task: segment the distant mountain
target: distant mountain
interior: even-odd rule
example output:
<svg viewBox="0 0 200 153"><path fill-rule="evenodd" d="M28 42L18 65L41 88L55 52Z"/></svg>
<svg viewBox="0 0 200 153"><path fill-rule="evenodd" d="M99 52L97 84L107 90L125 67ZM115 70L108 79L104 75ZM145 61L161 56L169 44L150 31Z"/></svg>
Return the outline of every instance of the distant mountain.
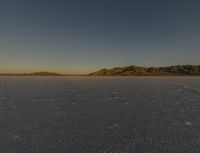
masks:
<svg viewBox="0 0 200 153"><path fill-rule="evenodd" d="M142 67L136 66L122 67L118 67L110 69L102 69L96 72L89 74L91 76L200 76L200 65L177 65L177 66L159 67Z"/></svg>
<svg viewBox="0 0 200 153"><path fill-rule="evenodd" d="M55 73L51 72L35 72L28 75L35 76L62 76L62 74Z"/></svg>
<svg viewBox="0 0 200 153"><path fill-rule="evenodd" d="M0 74L0 76L63 76L63 74L60 74L52 72L36 72L32 73L4 73Z"/></svg>

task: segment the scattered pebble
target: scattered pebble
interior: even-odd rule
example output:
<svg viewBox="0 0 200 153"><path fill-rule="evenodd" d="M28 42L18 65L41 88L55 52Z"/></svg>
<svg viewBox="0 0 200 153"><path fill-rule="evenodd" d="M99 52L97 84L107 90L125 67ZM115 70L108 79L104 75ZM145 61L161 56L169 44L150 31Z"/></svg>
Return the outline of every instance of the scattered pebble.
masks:
<svg viewBox="0 0 200 153"><path fill-rule="evenodd" d="M197 89L196 92L199 93L200 93L200 89Z"/></svg>
<svg viewBox="0 0 200 153"><path fill-rule="evenodd" d="M57 100L55 99L51 99L51 102L55 102Z"/></svg>
<svg viewBox="0 0 200 153"><path fill-rule="evenodd" d="M146 140L150 141L154 140L150 137L146 137Z"/></svg>
<svg viewBox="0 0 200 153"><path fill-rule="evenodd" d="M108 127L109 129L118 128L120 126L116 123L112 124L112 125Z"/></svg>
<svg viewBox="0 0 200 153"><path fill-rule="evenodd" d="M185 125L188 126L192 126L192 122L188 121L185 121Z"/></svg>
<svg viewBox="0 0 200 153"><path fill-rule="evenodd" d="M121 98L117 96L118 97L114 97L115 100L119 100Z"/></svg>
<svg viewBox="0 0 200 153"><path fill-rule="evenodd" d="M112 92L112 94L118 94L118 92Z"/></svg>
<svg viewBox="0 0 200 153"><path fill-rule="evenodd" d="M76 105L78 103L74 102L73 101L72 105Z"/></svg>
<svg viewBox="0 0 200 153"><path fill-rule="evenodd" d="M190 88L186 85L184 86L182 87L186 89Z"/></svg>
<svg viewBox="0 0 200 153"><path fill-rule="evenodd" d="M20 140L20 135L16 134L14 134L13 137L13 139L17 141L18 140Z"/></svg>
<svg viewBox="0 0 200 153"><path fill-rule="evenodd" d="M1 100L7 100L7 98L3 97L1 98L0 99Z"/></svg>
<svg viewBox="0 0 200 153"><path fill-rule="evenodd" d="M80 94L75 95L78 97L79 97L82 95Z"/></svg>
<svg viewBox="0 0 200 153"><path fill-rule="evenodd" d="M119 125L115 123L116 124L112 124L113 127L119 127Z"/></svg>
<svg viewBox="0 0 200 153"><path fill-rule="evenodd" d="M86 93L85 96L90 96L90 93Z"/></svg>

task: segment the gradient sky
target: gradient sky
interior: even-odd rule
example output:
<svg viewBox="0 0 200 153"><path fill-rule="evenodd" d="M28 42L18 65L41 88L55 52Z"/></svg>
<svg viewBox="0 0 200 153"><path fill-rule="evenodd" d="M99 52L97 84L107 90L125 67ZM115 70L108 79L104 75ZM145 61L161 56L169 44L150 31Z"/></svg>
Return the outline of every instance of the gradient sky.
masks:
<svg viewBox="0 0 200 153"><path fill-rule="evenodd" d="M200 0L0 0L0 72L15 72L50 71L65 73L86 73L106 67L135 65L144 66L158 66L182 64L200 64Z"/></svg>

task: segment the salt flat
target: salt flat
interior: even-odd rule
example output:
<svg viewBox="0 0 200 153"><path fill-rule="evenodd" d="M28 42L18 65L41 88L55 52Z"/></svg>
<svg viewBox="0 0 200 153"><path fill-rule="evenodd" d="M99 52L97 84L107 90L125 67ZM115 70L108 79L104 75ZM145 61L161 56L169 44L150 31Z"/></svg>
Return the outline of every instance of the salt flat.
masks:
<svg viewBox="0 0 200 153"><path fill-rule="evenodd" d="M200 153L200 78L196 77L0 77L0 152L3 153Z"/></svg>

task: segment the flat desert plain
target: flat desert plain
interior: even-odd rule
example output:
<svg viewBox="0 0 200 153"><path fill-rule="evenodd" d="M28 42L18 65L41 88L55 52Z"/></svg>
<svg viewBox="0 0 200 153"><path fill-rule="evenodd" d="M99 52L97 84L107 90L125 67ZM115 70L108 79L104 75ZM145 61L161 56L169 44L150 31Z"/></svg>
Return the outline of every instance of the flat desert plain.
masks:
<svg viewBox="0 0 200 153"><path fill-rule="evenodd" d="M0 152L3 153L200 153L200 77L26 77L22 76L20 77L0 77Z"/></svg>

